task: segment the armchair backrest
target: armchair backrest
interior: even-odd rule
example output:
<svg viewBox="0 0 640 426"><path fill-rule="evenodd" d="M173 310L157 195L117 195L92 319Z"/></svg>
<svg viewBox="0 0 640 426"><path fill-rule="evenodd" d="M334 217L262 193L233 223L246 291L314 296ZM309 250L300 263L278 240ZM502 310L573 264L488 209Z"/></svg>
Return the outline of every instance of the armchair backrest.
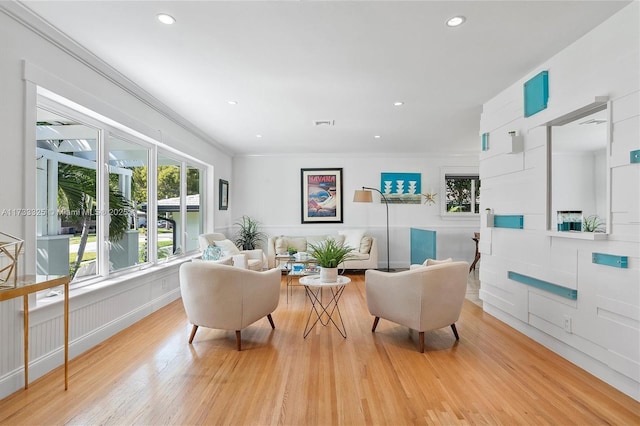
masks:
<svg viewBox="0 0 640 426"><path fill-rule="evenodd" d="M281 271L277 269L260 272L209 262L187 262L181 265L179 273L182 298L186 313L190 322L195 325L218 329L239 330L247 326L274 311L278 305L280 290Z"/></svg>
<svg viewBox="0 0 640 426"><path fill-rule="evenodd" d="M367 302L370 313L375 316L393 321L419 331L429 330L449 326L457 321L464 301L467 283L468 267L468 262L448 262L436 265L420 267L406 271L394 273L372 270L367 270L365 274Z"/></svg>
<svg viewBox="0 0 640 426"><path fill-rule="evenodd" d="M198 236L198 239L200 250L203 251L210 245L214 243L214 241L221 241L227 239L225 235L221 233L210 233L208 234L202 234Z"/></svg>

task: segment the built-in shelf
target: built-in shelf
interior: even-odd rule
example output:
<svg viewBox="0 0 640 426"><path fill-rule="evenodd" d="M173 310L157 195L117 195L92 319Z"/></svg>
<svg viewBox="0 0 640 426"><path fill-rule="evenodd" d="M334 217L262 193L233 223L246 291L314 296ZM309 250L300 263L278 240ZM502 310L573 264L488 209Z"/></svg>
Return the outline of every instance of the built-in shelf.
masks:
<svg viewBox="0 0 640 426"><path fill-rule="evenodd" d="M567 231L560 232L558 231L547 231L547 235L553 237L565 238L587 240L605 240L608 238L608 234L595 232L589 232Z"/></svg>

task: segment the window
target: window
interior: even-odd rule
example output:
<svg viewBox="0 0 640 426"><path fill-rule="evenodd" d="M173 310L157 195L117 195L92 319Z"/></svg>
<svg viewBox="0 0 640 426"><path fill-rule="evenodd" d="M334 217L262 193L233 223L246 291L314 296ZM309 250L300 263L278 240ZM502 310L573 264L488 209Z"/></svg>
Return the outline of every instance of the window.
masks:
<svg viewBox="0 0 640 426"><path fill-rule="evenodd" d="M478 173L444 173L444 192L443 214L450 215L478 214L480 206L480 181Z"/></svg>
<svg viewBox="0 0 640 426"><path fill-rule="evenodd" d="M37 243L36 268L38 274L70 275L75 287L127 270L137 270L142 265L198 250L198 236L202 233L205 214L202 203L205 165L170 148L162 148L163 152L156 155L158 143L144 135L63 99L50 97L44 92L38 96L36 132L36 213L34 217ZM158 189L151 195L150 188Z"/></svg>

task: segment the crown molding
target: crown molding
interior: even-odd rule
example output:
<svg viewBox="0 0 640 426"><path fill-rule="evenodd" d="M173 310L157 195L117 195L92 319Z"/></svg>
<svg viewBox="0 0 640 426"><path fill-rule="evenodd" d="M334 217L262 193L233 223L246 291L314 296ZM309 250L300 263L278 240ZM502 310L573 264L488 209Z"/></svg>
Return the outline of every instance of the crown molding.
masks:
<svg viewBox="0 0 640 426"><path fill-rule="evenodd" d="M213 139L192 123L178 114L165 104L146 91L80 44L53 26L22 3L16 0L0 2L0 11L30 30L112 83L119 87L127 93L171 121L215 148L232 157L234 152Z"/></svg>

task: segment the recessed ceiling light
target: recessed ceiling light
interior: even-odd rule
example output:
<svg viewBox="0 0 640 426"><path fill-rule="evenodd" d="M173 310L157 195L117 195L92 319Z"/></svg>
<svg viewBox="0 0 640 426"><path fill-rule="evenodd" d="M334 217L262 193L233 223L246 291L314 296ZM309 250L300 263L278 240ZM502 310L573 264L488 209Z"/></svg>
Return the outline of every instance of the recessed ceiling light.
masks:
<svg viewBox="0 0 640 426"><path fill-rule="evenodd" d="M176 22L175 18L170 15L163 13L161 13L157 15L157 19L162 23L168 25L174 24Z"/></svg>
<svg viewBox="0 0 640 426"><path fill-rule="evenodd" d="M256 134L256 138L262 138L262 135L260 134Z"/></svg>
<svg viewBox="0 0 640 426"><path fill-rule="evenodd" d="M404 105L404 102L400 101L397 101L396 103L395 101L393 105L396 106L400 106Z"/></svg>
<svg viewBox="0 0 640 426"><path fill-rule="evenodd" d="M230 105L237 105L238 103L239 102L232 100L230 100L226 102Z"/></svg>
<svg viewBox="0 0 640 426"><path fill-rule="evenodd" d="M376 139L380 139L382 137L379 135L374 135L375 140Z"/></svg>
<svg viewBox="0 0 640 426"><path fill-rule="evenodd" d="M452 27L456 27L462 24L466 21L466 18L463 16L455 16L451 18L446 22L446 24L447 26Z"/></svg>

